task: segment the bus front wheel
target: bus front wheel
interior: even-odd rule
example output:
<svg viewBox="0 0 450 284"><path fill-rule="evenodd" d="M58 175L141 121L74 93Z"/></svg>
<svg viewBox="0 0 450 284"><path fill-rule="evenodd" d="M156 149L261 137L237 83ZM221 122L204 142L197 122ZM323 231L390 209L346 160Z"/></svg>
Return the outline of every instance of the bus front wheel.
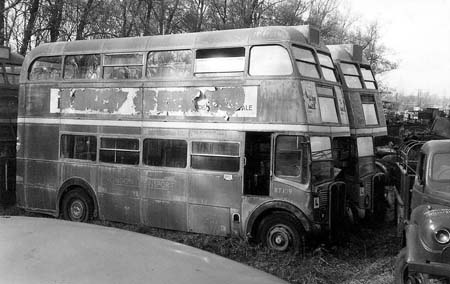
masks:
<svg viewBox="0 0 450 284"><path fill-rule="evenodd" d="M275 212L265 217L260 223L258 233L259 239L264 246L277 251L286 252L299 252L304 242L304 235L301 223L294 217L288 213L280 212Z"/></svg>
<svg viewBox="0 0 450 284"><path fill-rule="evenodd" d="M90 197L81 189L77 188L78 189L71 190L63 196L62 205L62 215L63 219L78 222L87 222L92 217L93 207L93 203Z"/></svg>

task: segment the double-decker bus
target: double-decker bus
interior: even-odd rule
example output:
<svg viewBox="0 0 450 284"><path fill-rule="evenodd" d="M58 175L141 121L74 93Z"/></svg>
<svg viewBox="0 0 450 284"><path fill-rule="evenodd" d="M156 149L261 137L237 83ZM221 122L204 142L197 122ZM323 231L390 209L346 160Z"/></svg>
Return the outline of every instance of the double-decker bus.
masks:
<svg viewBox="0 0 450 284"><path fill-rule="evenodd" d="M383 213L376 210L383 211L383 205L385 178L383 172L379 170L375 160L374 138L387 135L387 128L382 106L381 96L378 90L378 86L370 66L363 54L363 48L358 45L328 45L341 81L348 112L351 136L343 138L337 138L336 142L340 148L347 148L348 153L343 161L344 165L343 176L349 188L347 195L351 218L364 219L368 212L372 217Z"/></svg>
<svg viewBox="0 0 450 284"><path fill-rule="evenodd" d="M191 232L219 235L236 235L255 240L279 251L297 249L307 236L336 228L344 212L345 184L336 181L331 144L332 138L350 135L346 106L329 51L320 41L319 31L308 26L270 27L144 37L50 43L37 47L26 56L22 70L18 120L17 191L18 205L28 210L41 212L77 221L85 221L93 217L109 220Z"/></svg>
<svg viewBox="0 0 450 284"><path fill-rule="evenodd" d="M11 52L9 47L0 46L0 51L0 204L5 205L12 205L15 201L15 179L16 175L15 171L16 139L16 132L17 104L19 88L19 82L20 70L23 59L21 55Z"/></svg>

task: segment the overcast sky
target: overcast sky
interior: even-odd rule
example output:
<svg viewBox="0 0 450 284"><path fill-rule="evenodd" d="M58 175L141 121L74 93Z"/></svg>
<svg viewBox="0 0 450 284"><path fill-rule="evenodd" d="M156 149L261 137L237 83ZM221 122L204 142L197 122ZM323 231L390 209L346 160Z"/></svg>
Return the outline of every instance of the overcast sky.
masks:
<svg viewBox="0 0 450 284"><path fill-rule="evenodd" d="M376 20L381 28L381 40L384 45L391 50L389 56L399 62L399 68L381 77L391 86L408 93L413 92L417 93L418 89L450 97L450 0L342 0L342 9L350 9L353 15L360 15L358 21L362 24Z"/></svg>

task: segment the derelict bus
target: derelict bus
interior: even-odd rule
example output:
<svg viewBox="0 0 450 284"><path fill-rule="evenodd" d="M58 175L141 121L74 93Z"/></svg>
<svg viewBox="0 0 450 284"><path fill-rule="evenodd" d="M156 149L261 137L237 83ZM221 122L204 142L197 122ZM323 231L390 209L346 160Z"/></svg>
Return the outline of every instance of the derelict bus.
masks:
<svg viewBox="0 0 450 284"><path fill-rule="evenodd" d="M218 235L237 235L262 242L272 248L283 251L298 248L306 236L335 228L341 220L345 199L345 184L335 181L331 142L333 137L350 136L346 106L328 49L320 42L318 30L305 26L293 27L269 27L146 37L49 43L36 48L27 55L21 75L21 85L19 101L17 197L19 206L31 211L42 212L72 220L85 221L92 217L169 229Z"/></svg>

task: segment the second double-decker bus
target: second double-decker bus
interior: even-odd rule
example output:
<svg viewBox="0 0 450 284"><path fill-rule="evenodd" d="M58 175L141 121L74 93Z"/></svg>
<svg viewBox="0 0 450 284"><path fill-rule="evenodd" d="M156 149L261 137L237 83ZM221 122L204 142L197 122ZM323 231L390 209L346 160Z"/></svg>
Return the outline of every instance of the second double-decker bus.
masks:
<svg viewBox="0 0 450 284"><path fill-rule="evenodd" d="M328 45L341 81L348 112L351 136L336 139L337 147L347 149L348 154L344 160L342 175L348 186L347 194L349 214L353 220L364 218L368 215L382 217L384 196L385 176L383 172L379 170L375 160L374 138L387 135L386 123L382 107L381 96L378 90L378 86L370 66L363 54L363 50L360 45Z"/></svg>
<svg viewBox="0 0 450 284"><path fill-rule="evenodd" d="M0 204L5 205L12 205L15 201L15 180L16 174L15 170L16 142L16 134L17 104L19 88L19 80L21 65L24 59L21 55L11 52L10 47L0 47Z"/></svg>
<svg viewBox="0 0 450 284"><path fill-rule="evenodd" d="M319 31L307 26L293 27L271 27L146 37L50 43L37 47L27 55L21 75L18 126L18 149L17 199L20 207L77 221L86 221L93 217L109 220L177 230L227 236L236 235L258 241L276 250L284 251L299 248L307 236L336 229L344 212L345 184L336 181L331 144L333 137L350 136L346 106L328 49L320 42Z"/></svg>

